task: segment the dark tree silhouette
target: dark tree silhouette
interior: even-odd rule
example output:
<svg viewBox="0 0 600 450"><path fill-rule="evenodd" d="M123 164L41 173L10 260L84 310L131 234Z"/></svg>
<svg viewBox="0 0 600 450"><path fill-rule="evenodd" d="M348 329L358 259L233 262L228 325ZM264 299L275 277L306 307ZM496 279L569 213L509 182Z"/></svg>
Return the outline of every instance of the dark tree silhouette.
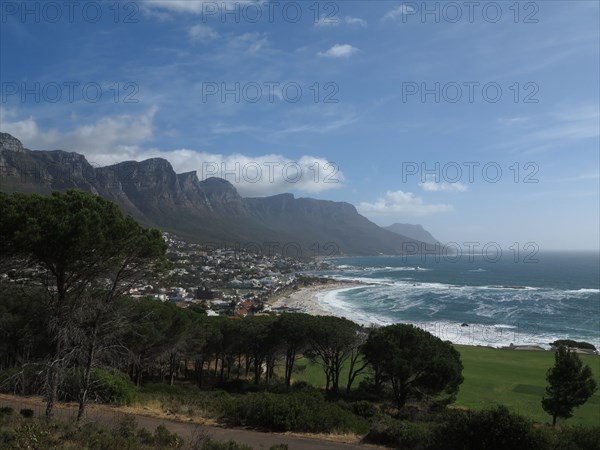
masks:
<svg viewBox="0 0 600 450"><path fill-rule="evenodd" d="M423 330L411 325L397 324L376 329L371 332L363 350L366 358L380 378L391 383L397 407L402 408L409 398L421 398L425 396L436 396L442 394L448 394L448 401L453 400L463 380L462 373L463 366L459 354L450 343L444 341Z"/></svg>
<svg viewBox="0 0 600 450"><path fill-rule="evenodd" d="M555 354L555 363L554 367L550 368L547 373L547 380L549 384L546 388L546 395L542 400L542 406L545 411L553 417L552 424L555 425L557 418L570 418L573 414L573 409L582 405L593 395L597 388L591 369L588 365L584 366L577 354L564 346L560 345Z"/></svg>
<svg viewBox="0 0 600 450"><path fill-rule="evenodd" d="M115 204L100 197L73 190L65 193L56 192L49 196L17 194L0 194L0 250L3 265L29 269L44 289L48 307L50 333L55 346L48 365L46 415L51 418L57 398L62 370L68 357L73 357L75 350L72 345L74 337L87 336L80 347L85 355L79 416L83 415L91 370L96 357L99 333L103 324L110 316L111 305L130 286L130 282L152 268L152 263L162 258L167 250L159 230L142 228L132 217L124 217ZM85 333L77 329L84 322Z"/></svg>

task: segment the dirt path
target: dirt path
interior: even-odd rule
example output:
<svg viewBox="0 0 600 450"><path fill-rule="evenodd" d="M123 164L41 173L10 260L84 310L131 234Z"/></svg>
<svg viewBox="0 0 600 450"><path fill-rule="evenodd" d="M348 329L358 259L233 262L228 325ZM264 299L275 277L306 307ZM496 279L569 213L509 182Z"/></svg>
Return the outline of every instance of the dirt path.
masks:
<svg viewBox="0 0 600 450"><path fill-rule="evenodd" d="M287 444L290 450L359 450L379 448L374 446L346 443L280 433L269 433L252 430L211 426L137 414L128 414L116 408L100 405L92 405L88 410L85 421L96 422L104 426L111 427L120 422L124 416L130 415L134 416L138 426L152 431L159 425L164 424L170 431L178 434L187 440L199 435L208 435L212 440L222 441L233 440L253 447L257 449L268 449L271 445L282 444ZM23 408L33 409L36 417L43 417L45 410L45 403L39 398L13 396L0 394L0 407L8 406L14 408L16 412ZM70 421L75 419L77 412L76 404L58 404L55 415L58 420Z"/></svg>

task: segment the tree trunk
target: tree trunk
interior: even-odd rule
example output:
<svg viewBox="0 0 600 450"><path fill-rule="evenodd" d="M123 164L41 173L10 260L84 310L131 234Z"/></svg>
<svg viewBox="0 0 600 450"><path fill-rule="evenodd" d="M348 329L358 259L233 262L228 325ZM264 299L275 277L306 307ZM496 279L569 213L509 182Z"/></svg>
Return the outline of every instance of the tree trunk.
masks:
<svg viewBox="0 0 600 450"><path fill-rule="evenodd" d="M48 391L46 408L45 413L46 417L49 419L53 418L54 414L54 407L58 397L59 373L60 355L61 351L60 338L59 339L55 354L55 359L50 365L48 371L47 379L48 385Z"/></svg>
<svg viewBox="0 0 600 450"><path fill-rule="evenodd" d="M95 355L97 335L100 317L97 317L92 334L88 353L81 384L79 396L79 404L77 418L78 423L82 419L85 413L85 408L91 380L91 372Z"/></svg>

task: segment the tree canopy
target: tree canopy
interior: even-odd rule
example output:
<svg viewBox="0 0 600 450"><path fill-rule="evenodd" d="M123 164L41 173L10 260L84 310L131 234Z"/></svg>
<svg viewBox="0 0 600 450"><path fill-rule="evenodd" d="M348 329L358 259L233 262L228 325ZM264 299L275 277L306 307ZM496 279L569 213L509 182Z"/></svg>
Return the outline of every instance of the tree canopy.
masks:
<svg viewBox="0 0 600 450"><path fill-rule="evenodd" d="M51 196L0 193L0 248L3 266L28 271L45 290L49 314L49 329L55 347L54 356L48 366L48 396L47 415L52 416L65 355L74 353L69 348L79 325L87 328L78 337L90 337L80 348L87 356L85 375L88 379L96 352L98 331L114 301L127 290L132 280L152 269L152 263L162 260L167 248L159 230L142 228L133 218L124 216L115 204L98 196L74 190L64 193L54 192Z"/></svg>
<svg viewBox="0 0 600 450"><path fill-rule="evenodd" d="M597 388L596 382L593 378L591 368L587 365L584 366L577 354L560 344L555 354L555 365L548 370L547 377L548 385L546 388L546 395L542 400L542 406L545 411L553 417L553 424L555 426L557 418L568 418L572 417L574 408L581 406L593 395Z"/></svg>
<svg viewBox="0 0 600 450"><path fill-rule="evenodd" d="M413 325L397 324L376 329L371 332L364 346L364 353L367 360L382 379L391 383L394 397L398 408L402 408L409 398L422 398L426 396L437 396L441 394L446 394L449 400L455 397L463 380L462 373L463 366L459 354L452 345Z"/></svg>

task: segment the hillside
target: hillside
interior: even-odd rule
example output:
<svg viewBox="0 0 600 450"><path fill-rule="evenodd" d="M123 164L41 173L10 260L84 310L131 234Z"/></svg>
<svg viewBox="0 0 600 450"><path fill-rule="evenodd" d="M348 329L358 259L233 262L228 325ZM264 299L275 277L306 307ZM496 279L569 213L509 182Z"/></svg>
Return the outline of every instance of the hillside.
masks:
<svg viewBox="0 0 600 450"><path fill-rule="evenodd" d="M198 179L196 172L177 174L167 159L155 158L139 162L128 161L105 167L93 167L82 154L57 150L34 151L24 148L19 140L7 133L0 133L0 189L5 192L48 193L55 190L79 189L93 193L115 202L125 212L147 226L153 226L199 242L207 242L222 246L252 247L265 252L273 251L306 258L317 256L401 254L408 244L419 241L382 228L358 213L353 205L347 203L294 197L291 193L259 198L242 198L231 183L221 178Z"/></svg>

